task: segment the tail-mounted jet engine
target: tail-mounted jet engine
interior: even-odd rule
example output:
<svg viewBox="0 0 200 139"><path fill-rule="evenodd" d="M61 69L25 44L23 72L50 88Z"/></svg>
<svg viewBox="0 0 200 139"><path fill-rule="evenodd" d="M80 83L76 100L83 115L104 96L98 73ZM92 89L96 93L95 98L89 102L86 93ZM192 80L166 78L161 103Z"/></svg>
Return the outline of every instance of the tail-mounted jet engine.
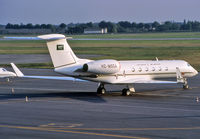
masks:
<svg viewBox="0 0 200 139"><path fill-rule="evenodd" d="M120 63L118 61L110 59L105 59L107 60L98 60L87 63L83 65L83 70L84 72L88 72L98 74L114 74L120 71Z"/></svg>

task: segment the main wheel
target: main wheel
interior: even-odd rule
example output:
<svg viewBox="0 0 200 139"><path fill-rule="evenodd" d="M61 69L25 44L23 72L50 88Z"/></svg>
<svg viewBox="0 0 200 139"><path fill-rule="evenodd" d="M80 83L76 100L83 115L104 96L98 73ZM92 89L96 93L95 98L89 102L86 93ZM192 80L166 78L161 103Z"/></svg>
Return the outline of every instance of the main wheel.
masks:
<svg viewBox="0 0 200 139"><path fill-rule="evenodd" d="M106 93L106 92L105 88L103 88L99 87L97 90L97 94L102 94L102 95Z"/></svg>
<svg viewBox="0 0 200 139"><path fill-rule="evenodd" d="M185 84L187 85L183 85L183 89L189 89L189 85Z"/></svg>
<svg viewBox="0 0 200 139"><path fill-rule="evenodd" d="M129 89L123 89L122 91L122 95L125 96L129 96L131 93Z"/></svg>

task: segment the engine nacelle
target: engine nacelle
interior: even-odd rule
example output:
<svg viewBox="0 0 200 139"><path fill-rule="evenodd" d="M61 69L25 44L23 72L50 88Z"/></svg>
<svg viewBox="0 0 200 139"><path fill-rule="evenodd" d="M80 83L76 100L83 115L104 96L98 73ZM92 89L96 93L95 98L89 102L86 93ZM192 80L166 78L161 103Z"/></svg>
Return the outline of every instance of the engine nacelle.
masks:
<svg viewBox="0 0 200 139"><path fill-rule="evenodd" d="M120 65L118 61L110 59L105 59L107 60L98 60L87 63L83 65L83 71L85 72L89 72L99 74L112 74L116 73L120 71Z"/></svg>

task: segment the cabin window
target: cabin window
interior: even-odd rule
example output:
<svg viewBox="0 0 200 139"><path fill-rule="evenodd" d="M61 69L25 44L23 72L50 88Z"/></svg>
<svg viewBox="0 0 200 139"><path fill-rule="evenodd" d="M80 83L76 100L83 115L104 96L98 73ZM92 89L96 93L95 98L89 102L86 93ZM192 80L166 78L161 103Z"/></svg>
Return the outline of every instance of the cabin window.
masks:
<svg viewBox="0 0 200 139"><path fill-rule="evenodd" d="M152 71L155 71L155 67L152 67Z"/></svg>
<svg viewBox="0 0 200 139"><path fill-rule="evenodd" d="M168 67L165 67L165 71L168 71Z"/></svg>
<svg viewBox="0 0 200 139"><path fill-rule="evenodd" d="M135 68L132 68L132 72L135 72Z"/></svg>
<svg viewBox="0 0 200 139"><path fill-rule="evenodd" d="M63 44L59 44L58 46L57 44L57 50L64 50L64 45Z"/></svg>
<svg viewBox="0 0 200 139"><path fill-rule="evenodd" d="M145 71L148 71L148 67L147 68L146 66Z"/></svg>
<svg viewBox="0 0 200 139"><path fill-rule="evenodd" d="M141 66L138 70L140 73L142 70Z"/></svg>
<svg viewBox="0 0 200 139"><path fill-rule="evenodd" d="M7 70L3 68L2 67L2 71L6 72L5 71Z"/></svg>
<svg viewBox="0 0 200 139"><path fill-rule="evenodd" d="M157 69L160 71L163 69L160 67Z"/></svg>

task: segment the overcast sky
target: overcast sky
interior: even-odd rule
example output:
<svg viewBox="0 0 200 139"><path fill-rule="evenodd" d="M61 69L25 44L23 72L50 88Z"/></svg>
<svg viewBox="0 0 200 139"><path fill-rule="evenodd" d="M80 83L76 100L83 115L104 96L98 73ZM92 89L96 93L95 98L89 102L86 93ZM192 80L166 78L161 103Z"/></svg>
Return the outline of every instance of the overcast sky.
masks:
<svg viewBox="0 0 200 139"><path fill-rule="evenodd" d="M67 24L73 22L73 23L92 22L98 22L103 20L115 22L127 20L126 21L134 22L147 22L160 21L158 22L167 21L183 21L184 19L189 20L196 20L200 21L200 0L0 0L0 24L15 23L24 23L43 24L41 23L59 24L63 22Z"/></svg>

